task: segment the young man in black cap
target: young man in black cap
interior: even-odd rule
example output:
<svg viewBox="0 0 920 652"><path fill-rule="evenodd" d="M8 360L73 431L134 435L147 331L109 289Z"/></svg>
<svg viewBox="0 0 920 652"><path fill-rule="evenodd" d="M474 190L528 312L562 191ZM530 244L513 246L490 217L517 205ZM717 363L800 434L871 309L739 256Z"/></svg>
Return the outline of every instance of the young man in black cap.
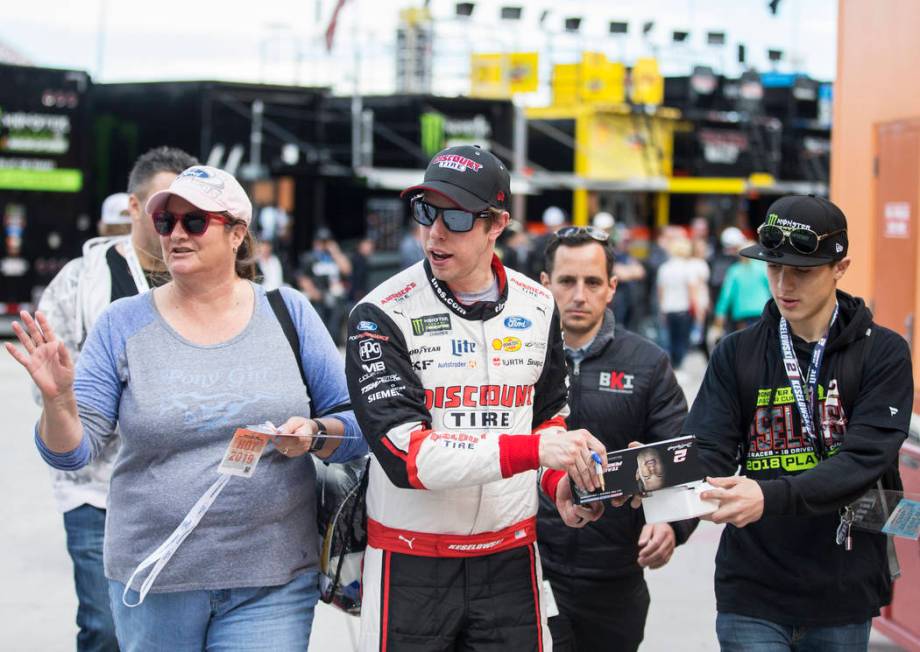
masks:
<svg viewBox="0 0 920 652"><path fill-rule="evenodd" d="M758 243L739 254L767 262L772 297L757 324L726 337L715 351L683 432L698 436L701 458L715 487L702 495L719 501L720 508L708 518L726 524L716 560L717 633L723 650L866 650L872 619L892 596L886 536L849 528L848 504L872 488L898 489L897 454L908 430L913 394L910 352L904 339L876 323L862 300L835 289L848 268L846 218L836 205L814 196L787 196L773 203L758 233Z"/></svg>
<svg viewBox="0 0 920 652"><path fill-rule="evenodd" d="M475 146L446 148L431 160L422 183L406 190L414 219L421 225L426 259L386 281L361 301L350 315L345 367L352 403L373 452L367 491L368 547L364 557L361 650L541 650L549 644L536 533L538 469L558 469L540 473L539 484L553 498L566 523L579 528L600 515L600 510L573 506L567 471L580 487L599 487L591 451L606 459L605 447L585 430L567 431L566 372L559 318L551 294L536 282L503 266L494 253L495 242L509 221L510 178L507 169L495 156Z"/></svg>

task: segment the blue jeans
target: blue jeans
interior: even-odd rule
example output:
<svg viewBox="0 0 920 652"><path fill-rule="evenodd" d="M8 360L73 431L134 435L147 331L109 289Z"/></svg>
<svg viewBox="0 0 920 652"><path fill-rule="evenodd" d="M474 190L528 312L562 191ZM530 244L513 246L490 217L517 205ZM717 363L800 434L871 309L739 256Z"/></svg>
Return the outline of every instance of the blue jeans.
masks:
<svg viewBox="0 0 920 652"><path fill-rule="evenodd" d="M78 602L76 621L79 629L76 648L80 652L117 652L118 648L113 620L109 604L108 585L103 568L103 545L106 511L90 505L86 504L67 512L63 516L67 542L67 549L73 563L75 585Z"/></svg>
<svg viewBox="0 0 920 652"><path fill-rule="evenodd" d="M781 625L770 621L729 613L720 612L717 616L716 630L722 652L862 652L867 651L871 625L871 620L858 624L822 627L796 626Z"/></svg>
<svg viewBox="0 0 920 652"><path fill-rule="evenodd" d="M690 312L675 312L664 314L667 333L667 340L668 344L666 348L670 356L673 368L678 369L681 365L688 351L690 340L690 334L693 322Z"/></svg>
<svg viewBox="0 0 920 652"><path fill-rule="evenodd" d="M125 652L183 652L187 651L282 652L307 650L314 614L315 605L319 597L318 572L310 572L299 576L286 585L267 587L214 590L201 590L148 594L140 607L128 608L121 602L125 584L109 579L109 592L120 645ZM139 596L134 590L128 592L128 602L136 602Z"/></svg>

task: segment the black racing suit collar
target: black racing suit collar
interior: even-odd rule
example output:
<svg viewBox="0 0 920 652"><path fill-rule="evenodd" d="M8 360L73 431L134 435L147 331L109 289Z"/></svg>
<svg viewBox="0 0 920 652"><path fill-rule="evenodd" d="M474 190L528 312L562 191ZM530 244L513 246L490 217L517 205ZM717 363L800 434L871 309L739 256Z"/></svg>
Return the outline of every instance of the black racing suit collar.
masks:
<svg viewBox="0 0 920 652"><path fill-rule="evenodd" d="M506 303L508 295L508 285L505 269L498 257L493 254L491 265L492 271L498 283L499 297L496 302L480 302L470 305L461 303L447 285L439 280L434 276L428 259L423 260L426 275L435 295L451 312L464 319L472 321L480 320L485 321L501 313Z"/></svg>
<svg viewBox="0 0 920 652"><path fill-rule="evenodd" d="M872 323L872 314L862 299L838 290L836 291L839 310L837 322L829 335L827 349L828 353L843 348L855 341L865 336ZM774 300L770 299L765 306L762 317L774 335L777 331L779 320L781 316Z"/></svg>

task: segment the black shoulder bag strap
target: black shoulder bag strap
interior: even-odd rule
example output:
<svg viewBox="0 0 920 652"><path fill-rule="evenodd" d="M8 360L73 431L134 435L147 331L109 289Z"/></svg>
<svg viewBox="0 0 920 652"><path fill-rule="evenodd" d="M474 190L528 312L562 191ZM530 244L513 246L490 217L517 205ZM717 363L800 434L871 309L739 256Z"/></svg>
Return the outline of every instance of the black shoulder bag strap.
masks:
<svg viewBox="0 0 920 652"><path fill-rule="evenodd" d="M265 293L269 302L277 318L294 354L295 359L308 397L311 396L309 385L304 369L300 351L300 340L289 311L278 288Z"/></svg>

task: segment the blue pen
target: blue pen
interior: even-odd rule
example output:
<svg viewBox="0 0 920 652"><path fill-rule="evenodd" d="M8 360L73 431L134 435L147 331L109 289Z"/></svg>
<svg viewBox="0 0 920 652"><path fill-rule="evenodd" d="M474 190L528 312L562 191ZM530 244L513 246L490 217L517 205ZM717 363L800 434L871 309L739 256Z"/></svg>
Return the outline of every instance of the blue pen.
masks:
<svg viewBox="0 0 920 652"><path fill-rule="evenodd" d="M595 463L595 471L599 478L602 492L605 490L605 482L603 472L603 466L602 461L600 455L596 452L592 452L591 456Z"/></svg>

